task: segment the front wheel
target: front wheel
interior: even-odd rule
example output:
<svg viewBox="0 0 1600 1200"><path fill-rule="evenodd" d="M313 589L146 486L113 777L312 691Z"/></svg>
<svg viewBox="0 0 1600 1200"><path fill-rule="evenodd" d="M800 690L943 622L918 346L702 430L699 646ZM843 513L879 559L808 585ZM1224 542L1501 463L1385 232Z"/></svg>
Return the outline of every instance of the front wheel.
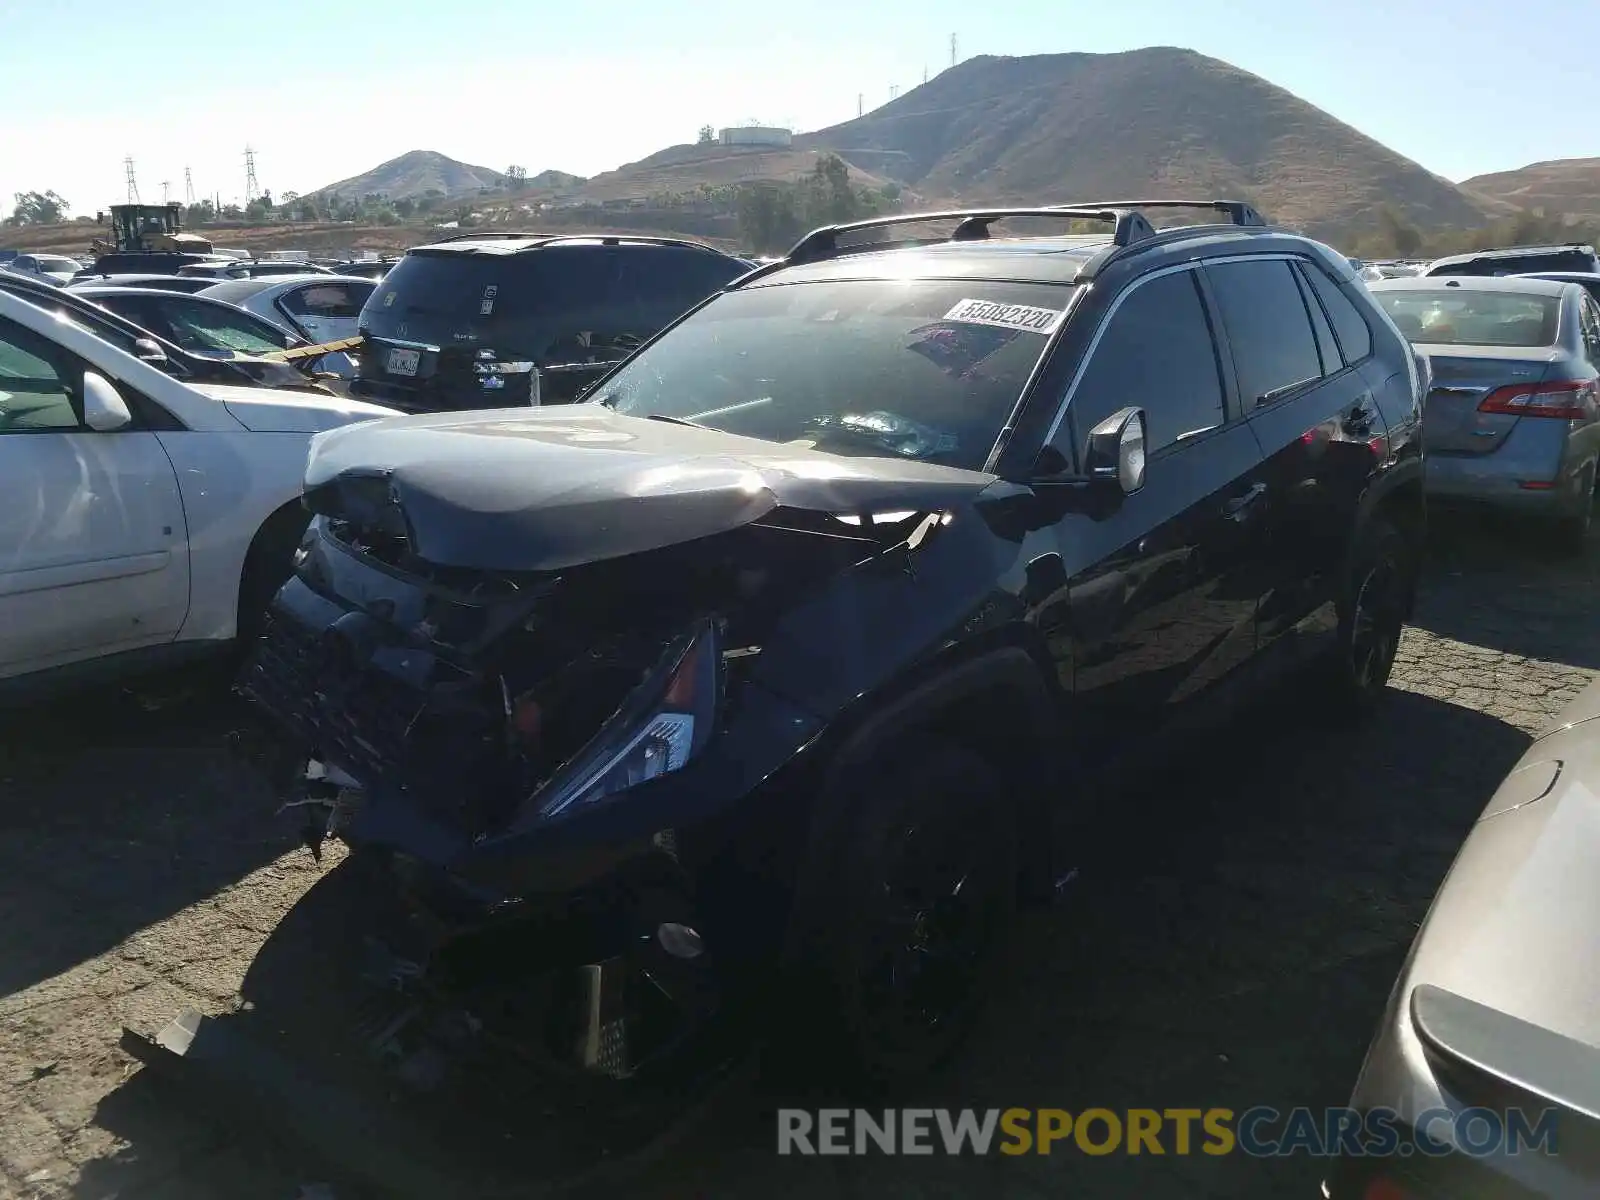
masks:
<svg viewBox="0 0 1600 1200"><path fill-rule="evenodd" d="M845 832L824 937L830 1015L825 1035L845 1070L872 1084L887 1084L922 1075L945 1058L969 1027L995 971L1017 901L1018 853L1014 806L999 774L979 756L959 746L920 741L891 752L851 782L853 818Z"/></svg>
<svg viewBox="0 0 1600 1200"><path fill-rule="evenodd" d="M1364 716L1377 706L1387 689L1416 582L1416 553L1405 537L1385 519L1374 517L1352 547L1338 601L1338 639L1327 667L1334 705L1351 716Z"/></svg>

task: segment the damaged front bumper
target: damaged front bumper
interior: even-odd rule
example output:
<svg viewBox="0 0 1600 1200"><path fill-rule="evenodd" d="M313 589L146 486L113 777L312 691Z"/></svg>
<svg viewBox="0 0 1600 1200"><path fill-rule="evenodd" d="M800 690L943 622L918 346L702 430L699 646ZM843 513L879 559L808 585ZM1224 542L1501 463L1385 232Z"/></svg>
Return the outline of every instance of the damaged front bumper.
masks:
<svg viewBox="0 0 1600 1200"><path fill-rule="evenodd" d="M474 653L437 643L438 625L466 620L452 592L405 578L343 552L314 525L307 549L313 582L292 579L280 595L240 689L276 721L274 735L243 748L278 786L283 804L303 818L305 841L316 854L329 836L345 842L395 889L396 902L410 913L408 945L394 948L398 986L466 1002L494 1036L515 1038L530 1057L618 1080L696 1060L733 1000L748 987L748 966L778 944L782 880L737 863L747 798L772 789L772 771L816 735L816 720L756 686L740 689L738 719L722 726L718 749L594 803L576 803L554 810L547 795L592 795L589 782L562 792L591 750L557 766L530 796L525 757L507 745L520 734L516 686L479 663L493 660L483 633L513 614L527 627L519 600L477 606ZM595 737L606 763L638 739Z"/></svg>

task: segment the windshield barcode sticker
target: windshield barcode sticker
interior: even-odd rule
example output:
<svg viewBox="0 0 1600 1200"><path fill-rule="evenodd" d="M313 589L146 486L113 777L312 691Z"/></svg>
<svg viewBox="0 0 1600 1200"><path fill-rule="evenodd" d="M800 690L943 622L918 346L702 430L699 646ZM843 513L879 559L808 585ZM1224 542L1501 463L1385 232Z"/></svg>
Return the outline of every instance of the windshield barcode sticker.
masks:
<svg viewBox="0 0 1600 1200"><path fill-rule="evenodd" d="M1005 304L964 298L945 314L943 320L987 325L1034 332L1049 336L1058 328L1064 315L1064 311L1023 305Z"/></svg>

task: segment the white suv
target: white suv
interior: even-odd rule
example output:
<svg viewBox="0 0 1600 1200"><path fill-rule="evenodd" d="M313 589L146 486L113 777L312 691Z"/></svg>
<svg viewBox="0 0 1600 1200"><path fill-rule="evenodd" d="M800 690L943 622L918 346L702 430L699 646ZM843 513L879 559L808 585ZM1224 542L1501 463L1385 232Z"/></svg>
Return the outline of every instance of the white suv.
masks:
<svg viewBox="0 0 1600 1200"><path fill-rule="evenodd" d="M28 684L65 684L171 666L247 637L284 578L308 518L298 501L309 441L319 431L393 414L393 410L329 395L242 387L186 385L98 338L72 322L0 290L0 694Z"/></svg>

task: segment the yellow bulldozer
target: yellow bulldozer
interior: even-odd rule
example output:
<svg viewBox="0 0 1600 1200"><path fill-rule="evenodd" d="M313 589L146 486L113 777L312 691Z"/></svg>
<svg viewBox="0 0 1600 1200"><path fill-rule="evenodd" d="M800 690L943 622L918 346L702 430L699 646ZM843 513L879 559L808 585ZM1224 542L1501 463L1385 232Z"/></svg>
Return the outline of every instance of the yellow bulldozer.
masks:
<svg viewBox="0 0 1600 1200"><path fill-rule="evenodd" d="M209 254L213 249L212 243L205 238L182 230L183 205L174 202L163 205L124 204L110 206L108 210L97 214L97 223L109 227L109 238L96 238L90 247L95 254L152 252L194 254Z"/></svg>

